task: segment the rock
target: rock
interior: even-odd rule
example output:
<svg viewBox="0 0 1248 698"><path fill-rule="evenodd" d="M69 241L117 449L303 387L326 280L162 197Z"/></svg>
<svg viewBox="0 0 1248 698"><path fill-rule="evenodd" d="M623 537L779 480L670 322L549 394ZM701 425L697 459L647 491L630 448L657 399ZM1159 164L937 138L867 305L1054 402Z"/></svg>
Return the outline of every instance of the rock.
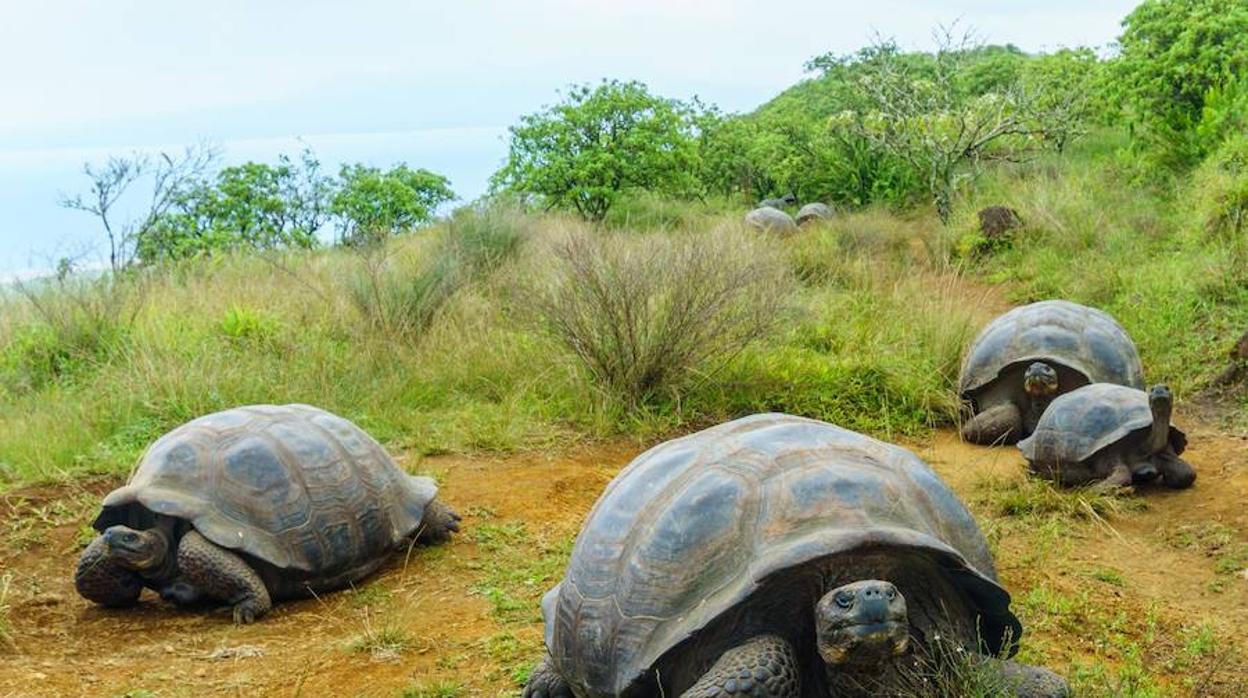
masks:
<svg viewBox="0 0 1248 698"><path fill-rule="evenodd" d="M979 211L978 216L981 232L986 239L992 241L1006 236L1012 231L1022 227L1023 223L1015 210L1004 206L990 206Z"/></svg>

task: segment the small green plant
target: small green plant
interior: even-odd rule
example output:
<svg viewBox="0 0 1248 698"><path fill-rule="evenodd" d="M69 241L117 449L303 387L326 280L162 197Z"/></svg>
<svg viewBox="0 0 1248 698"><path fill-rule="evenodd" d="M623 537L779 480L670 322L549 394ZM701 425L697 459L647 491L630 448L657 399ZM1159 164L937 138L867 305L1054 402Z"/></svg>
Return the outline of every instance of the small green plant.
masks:
<svg viewBox="0 0 1248 698"><path fill-rule="evenodd" d="M402 654L411 649L414 645L413 639L409 632L391 624L376 626L373 622L371 614L366 611L364 617L363 632L349 643L349 649L354 652L370 654L375 661L395 661Z"/></svg>
<svg viewBox="0 0 1248 698"><path fill-rule="evenodd" d="M275 321L259 312L240 306L233 306L226 312L219 326L220 331L229 339L238 341L245 340L259 341L269 339L275 333L277 325Z"/></svg>
<svg viewBox="0 0 1248 698"><path fill-rule="evenodd" d="M370 607L379 605L390 600L392 596L392 592L388 589L379 583L373 583L366 586L354 589L350 596L351 605L358 607Z"/></svg>

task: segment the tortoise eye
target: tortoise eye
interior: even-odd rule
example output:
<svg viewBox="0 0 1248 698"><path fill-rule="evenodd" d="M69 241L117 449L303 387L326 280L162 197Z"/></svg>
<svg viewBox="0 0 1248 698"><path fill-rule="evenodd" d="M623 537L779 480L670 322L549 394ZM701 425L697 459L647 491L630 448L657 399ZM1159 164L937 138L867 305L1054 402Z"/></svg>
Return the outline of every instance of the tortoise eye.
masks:
<svg viewBox="0 0 1248 698"><path fill-rule="evenodd" d="M886 592L886 598L891 601L896 598L896 592L895 588L889 588Z"/></svg>
<svg viewBox="0 0 1248 698"><path fill-rule="evenodd" d="M847 609L851 607L853 603L853 597L850 593L842 592L835 595L834 600L835 602L840 608Z"/></svg>

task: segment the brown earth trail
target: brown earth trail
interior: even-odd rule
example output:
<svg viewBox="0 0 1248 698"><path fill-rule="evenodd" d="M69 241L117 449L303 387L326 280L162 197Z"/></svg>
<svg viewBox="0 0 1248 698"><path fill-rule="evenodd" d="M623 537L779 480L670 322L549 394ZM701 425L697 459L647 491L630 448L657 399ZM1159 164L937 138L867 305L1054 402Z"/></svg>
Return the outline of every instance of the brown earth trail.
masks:
<svg viewBox="0 0 1248 698"><path fill-rule="evenodd" d="M464 535L442 548L416 548L359 588L277 607L269 617L251 626L235 627L226 612L179 610L147 595L138 608L114 611L94 607L75 595L70 575L99 496L117 482L19 490L0 497L0 580L7 578L11 647L0 646L0 696L192 696L203 695L350 696L514 696L527 669L541 652L540 596L557 578L579 524L609 479L642 448L618 441L557 456L530 454L498 458L434 457L407 466L440 479L444 498L465 513ZM1201 476L1193 489L1175 493L1149 489L1105 511L1100 501L1050 493L1049 486L1024 477L1024 463L1013 448L990 449L963 444L952 431L907 444L936 469L973 508L996 549L999 571L1027 628L1025 657L1127 694L1136 664L1144 665L1163 695L1248 695L1248 440L1199 427L1192 430L1189 457Z"/></svg>

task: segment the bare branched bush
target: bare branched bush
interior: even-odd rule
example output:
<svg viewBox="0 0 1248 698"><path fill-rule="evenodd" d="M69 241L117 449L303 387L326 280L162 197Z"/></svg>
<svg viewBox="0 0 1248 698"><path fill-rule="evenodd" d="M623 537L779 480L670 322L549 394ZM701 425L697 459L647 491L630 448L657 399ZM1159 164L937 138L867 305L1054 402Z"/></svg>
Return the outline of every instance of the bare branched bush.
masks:
<svg viewBox="0 0 1248 698"><path fill-rule="evenodd" d="M752 342L773 330L781 320L791 286L778 257L764 243L737 232L722 231L675 237L573 234L552 245L553 272L547 285L531 294L537 308L554 335L579 359L596 384L609 394L634 408L662 393L674 393L700 370L713 371Z"/></svg>

